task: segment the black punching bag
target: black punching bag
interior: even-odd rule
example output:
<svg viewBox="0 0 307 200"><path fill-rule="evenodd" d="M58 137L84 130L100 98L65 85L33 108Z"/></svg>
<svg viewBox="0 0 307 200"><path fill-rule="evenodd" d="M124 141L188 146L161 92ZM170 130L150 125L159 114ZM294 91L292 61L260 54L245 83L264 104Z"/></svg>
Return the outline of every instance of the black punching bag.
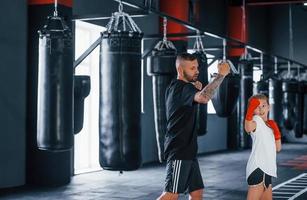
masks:
<svg viewBox="0 0 307 200"><path fill-rule="evenodd" d="M264 79L262 74L262 77L256 84L257 93L259 94L263 94L268 97L269 95L269 81Z"/></svg>
<svg viewBox="0 0 307 200"><path fill-rule="evenodd" d="M82 129L83 128L84 114L84 99L89 95L91 86L90 83L90 78L89 76L85 76L77 75L79 76L74 76L74 134L75 134L79 133Z"/></svg>
<svg viewBox="0 0 307 200"><path fill-rule="evenodd" d="M150 56L147 59L147 74L152 77L153 93L154 115L155 130L157 143L159 161L163 163L164 157L164 140L167 129L166 109L165 100L165 92L172 79L176 78L176 68L175 64L176 60L176 49L170 41L164 45L161 40L155 47L152 51Z"/></svg>
<svg viewBox="0 0 307 200"><path fill-rule="evenodd" d="M141 163L141 97L141 42L143 34L139 31L134 31L118 30L117 27L120 24L126 27L135 27L135 24L126 25L125 22L132 22L131 18L123 20L127 15L124 13L113 13L112 17L108 26L108 30L101 34L102 39L100 49L100 98L99 121L99 130L100 134L99 143L100 152L99 157L101 167L108 170L116 170L120 171L127 170L135 170L140 167Z"/></svg>
<svg viewBox="0 0 307 200"><path fill-rule="evenodd" d="M239 64L239 67L241 75L240 99L239 101L240 103L240 131L240 146L243 148L249 148L251 144L251 141L249 136L245 133L244 126L244 122L248 103L248 99L253 95L253 62L249 60L241 60Z"/></svg>
<svg viewBox="0 0 307 200"><path fill-rule="evenodd" d="M37 128L37 144L39 149L43 150L60 151L72 149L73 139L73 124L72 120L73 116L73 64L72 36L70 30L62 18L55 16L48 17L46 25L39 32L39 55L38 78Z"/></svg>
<svg viewBox="0 0 307 200"><path fill-rule="evenodd" d="M292 79L287 79L283 81L282 85L283 99L282 103L283 113L283 126L288 130L292 130L294 129L297 118L295 111L295 109L297 101L297 95L296 95L299 91L299 85L297 81Z"/></svg>
<svg viewBox="0 0 307 200"><path fill-rule="evenodd" d="M196 125L195 130L199 136L205 135L207 132L207 104L199 104L197 105L196 116ZM199 72L198 81L200 81L204 88L208 83L208 70L207 57L204 51L197 51L193 54L197 57L198 63L198 68Z"/></svg>
<svg viewBox="0 0 307 200"><path fill-rule="evenodd" d="M298 139L299 138L303 137L304 127L304 93L305 87L304 89L305 83L306 82L301 81L299 83L298 81L299 89L297 94L296 92L296 112L297 118L294 129L295 135Z"/></svg>
<svg viewBox="0 0 307 200"><path fill-rule="evenodd" d="M281 110L282 110L282 99L283 95L282 88L282 80L276 75L274 75L269 78L269 93L268 97L269 97L270 110L269 114L269 118L275 120L278 125L281 126L282 126L282 122L283 114Z"/></svg>
<svg viewBox="0 0 307 200"><path fill-rule="evenodd" d="M304 117L303 124L303 133L306 134L307 134L307 82L304 82L303 91L302 90L303 94L302 94L304 97L304 104L303 111L304 115L303 119Z"/></svg>
<svg viewBox="0 0 307 200"><path fill-rule="evenodd" d="M216 111L216 114L220 117L227 117L231 116L234 111L236 107L239 96L240 86L240 75L236 73L232 72L227 75L224 79L220 86L218 87L211 100ZM231 65L232 67L232 63L230 63ZM234 68L232 71L235 70Z"/></svg>

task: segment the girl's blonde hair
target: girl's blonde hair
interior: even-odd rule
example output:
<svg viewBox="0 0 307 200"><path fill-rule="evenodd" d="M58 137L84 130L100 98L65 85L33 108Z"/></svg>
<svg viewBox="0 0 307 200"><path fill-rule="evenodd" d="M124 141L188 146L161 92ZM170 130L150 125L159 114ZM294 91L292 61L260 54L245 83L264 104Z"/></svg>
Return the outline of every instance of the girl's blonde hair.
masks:
<svg viewBox="0 0 307 200"><path fill-rule="evenodd" d="M254 98L264 100L266 100L269 105L269 101L267 96L263 94L254 94L256 95L252 95L248 100L248 104L249 104L251 99Z"/></svg>

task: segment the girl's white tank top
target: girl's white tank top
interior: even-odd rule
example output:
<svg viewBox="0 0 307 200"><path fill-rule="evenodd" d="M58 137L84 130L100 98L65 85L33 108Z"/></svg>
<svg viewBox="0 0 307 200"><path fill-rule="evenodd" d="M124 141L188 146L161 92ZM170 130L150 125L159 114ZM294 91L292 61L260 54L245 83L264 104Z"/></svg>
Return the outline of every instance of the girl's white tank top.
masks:
<svg viewBox="0 0 307 200"><path fill-rule="evenodd" d="M273 130L267 126L263 119L259 116L254 114L253 119L256 123L256 129L255 131L250 133L250 134L252 138L252 150L247 164L246 171L246 180L252 172L256 169L259 168L264 172L269 175L275 177L277 177L276 154L276 150L275 141L274 137Z"/></svg>

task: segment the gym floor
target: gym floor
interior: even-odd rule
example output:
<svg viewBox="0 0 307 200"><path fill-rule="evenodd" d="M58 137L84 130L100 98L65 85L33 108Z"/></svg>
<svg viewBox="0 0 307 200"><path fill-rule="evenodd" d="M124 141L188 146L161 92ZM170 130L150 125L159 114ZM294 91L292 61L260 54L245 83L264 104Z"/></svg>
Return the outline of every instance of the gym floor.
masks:
<svg viewBox="0 0 307 200"><path fill-rule="evenodd" d="M63 199L74 200L154 200L159 196L163 188L165 173L164 164L147 164L137 171L125 172L122 175L117 172L101 170L101 171L78 175L74 176L70 184L66 186L54 188L32 187L29 186L21 188L13 189L1 193L0 199L45 200ZM239 200L246 199L247 189L247 185L245 181L245 167L249 156L250 150L244 150L240 151L228 151L198 156L205 186L205 192L204 199L223 200ZM282 151L278 155L278 178L273 180L273 187L280 189L274 189L273 193L274 199L288 199L307 200L307 174L304 176L307 171L307 144L284 144ZM183 195L179 199L187 199L187 196ZM295 178L297 182L293 182Z"/></svg>

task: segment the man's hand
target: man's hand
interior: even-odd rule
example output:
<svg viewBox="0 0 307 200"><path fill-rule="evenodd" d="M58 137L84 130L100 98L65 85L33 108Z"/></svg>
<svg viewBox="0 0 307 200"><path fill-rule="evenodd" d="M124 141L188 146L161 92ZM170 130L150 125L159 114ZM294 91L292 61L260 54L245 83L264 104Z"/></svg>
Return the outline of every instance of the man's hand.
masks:
<svg viewBox="0 0 307 200"><path fill-rule="evenodd" d="M224 76L228 75L230 72L230 64L228 62L224 61L220 61L218 64L218 73Z"/></svg>
<svg viewBox="0 0 307 200"><path fill-rule="evenodd" d="M202 88L202 83L199 81L195 81L197 82L192 82L193 86L194 85L196 89L201 90Z"/></svg>

